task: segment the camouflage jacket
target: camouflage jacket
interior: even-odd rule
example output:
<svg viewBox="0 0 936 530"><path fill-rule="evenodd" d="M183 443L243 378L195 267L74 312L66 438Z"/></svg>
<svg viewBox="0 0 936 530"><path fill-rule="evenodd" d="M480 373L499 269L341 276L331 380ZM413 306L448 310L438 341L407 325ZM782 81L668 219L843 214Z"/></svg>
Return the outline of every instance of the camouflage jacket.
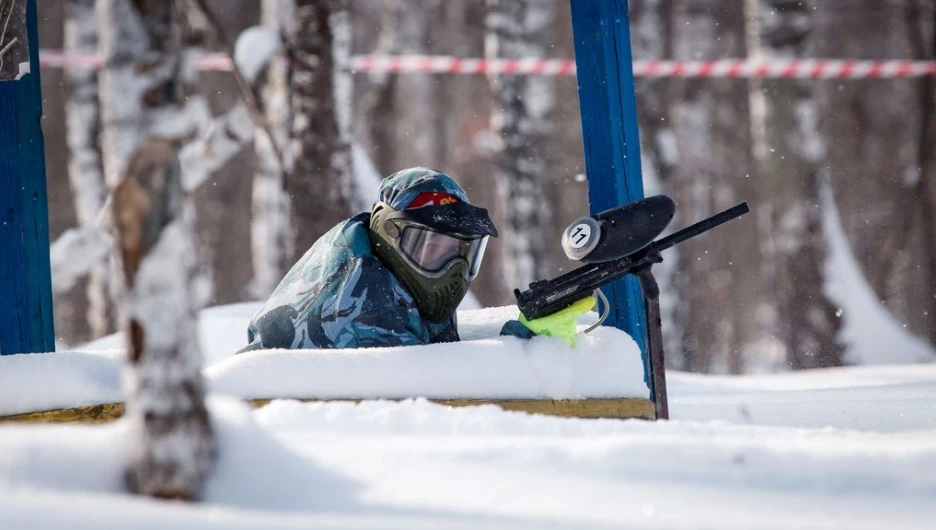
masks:
<svg viewBox="0 0 936 530"><path fill-rule="evenodd" d="M261 348L355 348L425 344L459 341L455 315L441 323L427 322L420 316L412 297L397 278L372 254L368 232L369 213L365 212L337 225L318 240L290 270L263 307L251 320L248 330L249 343L259 339Z"/></svg>

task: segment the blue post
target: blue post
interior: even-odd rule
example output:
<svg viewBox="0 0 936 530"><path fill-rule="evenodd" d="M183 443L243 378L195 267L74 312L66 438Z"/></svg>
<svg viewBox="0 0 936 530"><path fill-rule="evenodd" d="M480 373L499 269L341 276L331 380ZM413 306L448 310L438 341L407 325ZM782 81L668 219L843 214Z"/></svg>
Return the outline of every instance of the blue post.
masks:
<svg viewBox="0 0 936 530"><path fill-rule="evenodd" d="M580 102L586 173L589 185L590 212L595 213L639 199L644 197L641 168L635 93L632 65L627 0L571 0L572 20L578 88ZM637 279L628 277L603 289L612 306L607 323L629 333L641 348L645 370L645 379L653 396L652 380L647 345L647 328L643 298Z"/></svg>
<svg viewBox="0 0 936 530"><path fill-rule="evenodd" d="M54 351L54 343L45 167L44 146L40 122L42 112L39 73L36 0L17 0L3 3L0 13L6 21L9 11L13 10L0 50L3 62L0 66L0 354ZM30 74L20 75L28 61Z"/></svg>

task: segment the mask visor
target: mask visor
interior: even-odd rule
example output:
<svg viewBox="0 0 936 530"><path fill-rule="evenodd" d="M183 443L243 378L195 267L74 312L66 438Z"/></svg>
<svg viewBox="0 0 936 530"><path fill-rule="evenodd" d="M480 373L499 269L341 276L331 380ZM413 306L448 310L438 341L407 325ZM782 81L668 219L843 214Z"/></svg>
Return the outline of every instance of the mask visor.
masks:
<svg viewBox="0 0 936 530"><path fill-rule="evenodd" d="M443 234L415 226L409 226L404 229L399 243L400 249L407 258L415 265L426 272L433 273L440 272L453 260L459 258L465 259L468 265L469 280L473 280L478 274L487 242L487 237L464 239Z"/></svg>

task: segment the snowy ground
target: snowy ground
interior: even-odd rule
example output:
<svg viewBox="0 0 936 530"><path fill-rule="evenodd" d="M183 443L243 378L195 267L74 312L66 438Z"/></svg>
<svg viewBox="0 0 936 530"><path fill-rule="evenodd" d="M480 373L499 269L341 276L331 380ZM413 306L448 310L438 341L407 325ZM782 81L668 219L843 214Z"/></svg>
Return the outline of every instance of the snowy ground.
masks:
<svg viewBox="0 0 936 530"><path fill-rule="evenodd" d="M672 422L559 419L506 412L491 406L452 409L427 402L303 403L283 399L255 412L230 399L214 397L210 406L222 443L221 459L202 504L193 506L136 499L121 493L121 467L127 427L121 422L103 426L0 426L0 528L759 528L934 528L936 505L936 365L912 364L740 377L670 374ZM237 344L233 331L244 312L221 308L201 327L226 347ZM222 352L208 351L209 371L230 362ZM465 326L476 338L485 335L483 318ZM118 353L78 353L105 364ZM70 369L56 365L60 383Z"/></svg>

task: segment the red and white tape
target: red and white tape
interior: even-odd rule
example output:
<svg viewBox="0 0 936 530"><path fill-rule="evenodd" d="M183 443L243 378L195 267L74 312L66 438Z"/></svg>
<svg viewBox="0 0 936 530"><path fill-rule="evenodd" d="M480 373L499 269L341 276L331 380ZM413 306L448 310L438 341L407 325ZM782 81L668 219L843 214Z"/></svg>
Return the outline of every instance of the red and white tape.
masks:
<svg viewBox="0 0 936 530"><path fill-rule="evenodd" d="M712 61L671 61L639 60L633 62L634 75L638 77L727 78L754 78L847 79L936 76L936 61L908 61L902 60L870 61L858 60L780 59L761 61L727 59ZM351 70L357 73L402 73L542 75L575 75L575 62L571 60L539 59L471 59L446 56L383 56L359 55L351 58ZM41 50L40 63L42 67L63 68L87 66L99 68L102 62L94 55L69 54L53 50ZM195 61L199 69L209 71L228 71L233 68L229 56L222 54L203 54Z"/></svg>
<svg viewBox="0 0 936 530"><path fill-rule="evenodd" d="M634 75L638 77L717 77L740 78L758 77L779 78L891 78L936 75L936 61L873 61L805 59L792 60L751 61L747 60L689 61L671 61L639 60L633 62ZM573 60L508 59L486 60L436 56L357 56L352 59L352 69L357 72L480 74L571 75L575 75L575 64Z"/></svg>

